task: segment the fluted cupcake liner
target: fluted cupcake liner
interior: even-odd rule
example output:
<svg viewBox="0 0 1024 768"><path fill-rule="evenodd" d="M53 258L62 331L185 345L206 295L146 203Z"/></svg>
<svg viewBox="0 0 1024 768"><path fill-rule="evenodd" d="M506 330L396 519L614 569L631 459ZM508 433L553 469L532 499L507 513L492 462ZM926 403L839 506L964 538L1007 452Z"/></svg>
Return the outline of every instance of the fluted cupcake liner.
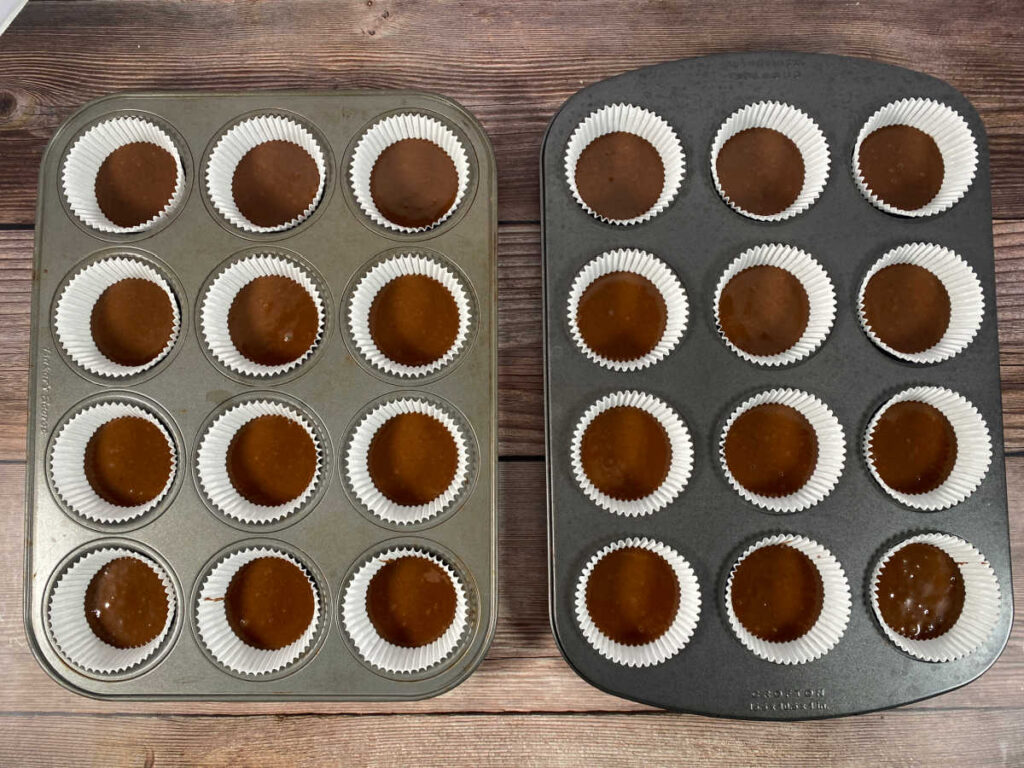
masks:
<svg viewBox="0 0 1024 768"><path fill-rule="evenodd" d="M235 227L251 233L275 233L293 228L309 217L323 199L327 172L326 153L312 132L294 119L277 115L260 115L246 119L227 130L218 140L209 157L205 171L207 193L217 212ZM232 189L236 168L246 154L259 145L272 141L285 141L297 145L308 153L316 165L319 177L319 184L312 200L303 212L289 221L275 226L260 226L250 221L239 209L235 201Z"/></svg>
<svg viewBox="0 0 1024 768"><path fill-rule="evenodd" d="M666 507L682 492L689 480L693 467L693 444L688 428L675 410L658 398L646 393L631 390L614 392L601 398L588 408L575 427L570 447L572 468L576 480L585 495L601 508L615 514L631 517L647 515ZM598 415L614 407L633 407L643 410L655 418L665 430L671 447L671 458L668 474L660 486L647 496L636 500L622 500L611 497L598 489L588 477L583 467L581 453L582 440L587 429Z"/></svg>
<svg viewBox="0 0 1024 768"><path fill-rule="evenodd" d="M686 329L688 320L688 303L685 291L678 277L668 265L650 253L635 249L617 249L603 253L584 266L576 276L569 293L567 315L571 335L577 346L587 357L602 367L617 371L630 371L641 370L655 364L667 356L678 344ZM653 350L638 358L629 360L612 360L601 355L587 345L577 324L577 314L580 300L588 287L601 277L618 272L627 272L639 275L650 281L662 296L667 312L665 330Z"/></svg>
<svg viewBox="0 0 1024 768"><path fill-rule="evenodd" d="M874 414L865 431L862 448L871 474L888 495L907 506L924 511L935 511L949 508L968 498L982 482L990 466L992 449L990 435L985 421L973 404L960 394L941 387L923 386L906 389L891 398ZM916 401L931 405L942 413L950 423L956 436L956 459L951 473L940 486L928 492L917 494L902 493L885 484L874 465L871 446L872 435L881 417L890 406L904 401Z"/></svg>
<svg viewBox="0 0 1024 768"><path fill-rule="evenodd" d="M835 291L831 280L821 264L806 252L795 247L782 244L764 244L748 249L735 258L726 269L719 280L714 295L714 308L716 327L728 347L743 359L756 364L767 366L779 366L791 364L809 356L824 342L832 328L836 313ZM721 325L719 307L722 293L731 279L744 270L756 266L772 266L786 270L800 282L808 298L809 310L806 328L795 344L785 351L772 355L754 355L739 348L727 337Z"/></svg>
<svg viewBox="0 0 1024 768"><path fill-rule="evenodd" d="M661 542L646 538L627 538L608 544L592 556L580 574L575 593L575 611L577 623L589 644L602 656L617 664L632 667L645 667L660 664L675 656L687 645L695 630L700 617L701 601L699 584L693 568L677 551ZM589 613L586 602L586 591L590 576L599 562L609 553L626 548L641 548L660 555L674 571L679 587L679 604L676 615L665 633L653 641L642 645L628 645L612 640L597 627Z"/></svg>
<svg viewBox="0 0 1024 768"><path fill-rule="evenodd" d="M458 356L465 346L474 322L469 290L454 270L433 258L413 253L405 253L388 258L373 266L359 281L352 293L348 309L349 331L359 352L368 363L387 374L403 378L417 378L433 374L447 366ZM458 309L459 324L455 339L443 356L427 364L414 366L392 361L378 348L370 328L370 313L375 297L389 282L407 275L422 275L436 280L449 292Z"/></svg>
<svg viewBox="0 0 1024 768"><path fill-rule="evenodd" d="M827 140L817 123L808 115L794 106L774 101L762 101L745 106L728 117L720 127L712 143L710 154L711 173L716 189L724 201L739 213L749 218L761 221L782 221L793 217L807 210L819 197L825 186L829 175L830 155ZM804 166L804 183L795 201L784 210L774 214L764 215L747 211L730 198L722 186L718 175L717 164L719 152L728 140L742 131L755 128L763 128L777 131L791 140L800 152Z"/></svg>
<svg viewBox="0 0 1024 768"><path fill-rule="evenodd" d="M169 134L153 122L137 117L117 117L98 123L79 137L68 152L62 169L62 189L72 211L78 219L93 229L109 234L126 234L142 232L152 228L168 216L184 197L185 172L179 150ZM115 150L132 143L147 143L155 145L169 152L175 162L176 182L170 199L160 212L149 220L135 226L125 227L114 224L101 210L96 196L96 178L103 163Z"/></svg>
<svg viewBox="0 0 1024 768"><path fill-rule="evenodd" d="M195 607L196 626L200 641L214 658L223 666L239 674L257 676L275 673L297 662L314 642L322 620L321 596L316 582L307 566L291 554L273 547L250 547L229 554L220 560L204 577ZM306 577L312 590L314 601L313 615L309 625L302 635L292 644L276 650L260 649L247 644L232 629L227 618L225 597L232 579L243 566L254 560L273 556L286 560L299 568Z"/></svg>
<svg viewBox="0 0 1024 768"><path fill-rule="evenodd" d="M722 468L728 482L741 497L761 508L778 513L792 513L806 509L818 503L833 491L844 468L846 443L843 429L835 415L825 403L815 396L803 391L794 389L772 389L760 393L746 400L731 413L723 429L719 443L719 457ZM773 497L756 494L743 487L729 469L725 454L725 443L730 428L739 416L757 406L770 403L788 406L800 412L808 421L815 431L817 439L817 461L813 472L805 484L797 491L785 496Z"/></svg>
<svg viewBox="0 0 1024 768"><path fill-rule="evenodd" d="M393 524L417 524L435 517L448 509L459 497L468 482L471 456L470 444L460 420L439 405L411 396L387 401L379 405L361 419L350 436L346 453L345 475L348 485L357 498L373 515ZM392 418L407 413L419 413L432 417L442 424L454 440L457 451L457 463L453 479L441 495L427 503L416 505L401 505L388 498L375 485L368 466L368 454L374 436Z"/></svg>
<svg viewBox="0 0 1024 768"><path fill-rule="evenodd" d="M762 539L748 547L732 567L725 589L725 604L727 619L733 631L742 644L759 658L778 664L791 665L807 663L822 657L838 644L848 626L851 608L851 595L847 578L841 565L828 549L807 537L791 534L776 534ZM784 642L770 642L757 637L747 630L738 619L732 605L732 585L737 568L753 551L776 544L789 546L801 552L809 558L818 570L823 586L823 601L819 616L808 632L795 640Z"/></svg>
<svg viewBox="0 0 1024 768"><path fill-rule="evenodd" d="M143 407L115 400L89 406L75 414L59 428L49 458L49 471L55 492L68 508L76 514L95 522L105 524L118 524L135 520L156 507L165 499L174 482L178 468L178 458L174 440L166 427L157 416ZM170 472L166 483L158 495L144 504L129 506L116 505L99 496L87 479L85 471L85 454L89 441L99 428L110 421L124 417L138 417L156 426L165 438L170 452Z"/></svg>
<svg viewBox="0 0 1024 768"><path fill-rule="evenodd" d="M978 156L976 140L963 117L950 107L940 102L925 98L906 98L884 105L868 119L859 132L852 154L852 174L861 193L872 205L890 214L912 217L932 216L949 209L961 199L970 187L976 173ZM873 131L893 125L903 125L913 127L927 134L935 141L943 159L943 181L934 198L922 207L914 210L905 210L886 203L872 192L860 171L859 158L862 143Z"/></svg>
<svg viewBox="0 0 1024 768"><path fill-rule="evenodd" d="M405 113L384 118L373 125L361 136L354 150L349 171L349 177L355 199L363 213L378 225L394 231L405 233L416 233L433 229L451 217L464 199L469 186L470 168L468 154L460 139L451 129L438 119L421 114ZM390 146L404 139L419 139L429 141L439 147L449 156L457 172L458 185L455 199L449 208L438 220L427 226L413 227L404 226L388 220L378 209L373 199L370 186L372 171L380 155Z"/></svg>
<svg viewBox="0 0 1024 768"><path fill-rule="evenodd" d="M387 550L375 556L356 570L346 586L342 602L342 625L361 658L372 667L394 674L414 673L429 669L442 663L452 655L467 633L472 608L467 595L467 588L450 564L430 551L417 547L400 547ZM371 580L388 562L410 556L424 558L441 568L451 581L456 593L455 613L452 622L441 637L429 644L416 647L404 647L393 644L381 637L372 623L367 610L367 594Z"/></svg>
<svg viewBox="0 0 1024 768"><path fill-rule="evenodd" d="M890 250L871 266L861 282L858 294L858 316L862 328L871 341L888 353L900 359L921 364L932 364L942 362L955 356L969 346L980 328L984 313L984 294L980 283L972 267L961 257L950 249L932 243L909 243ZM864 295L869 281L878 271L896 264L910 264L926 269L937 277L944 286L950 301L949 324L942 338L931 348L915 353L901 352L890 347L875 334L868 324L864 304Z"/></svg>
<svg viewBox="0 0 1024 768"><path fill-rule="evenodd" d="M47 603L47 619L48 627L58 651L69 664L88 673L107 675L129 672L139 667L152 657L163 644L173 626L177 608L174 588L169 575L163 567L150 558L136 551L118 547L106 547L89 552L72 562L55 584ZM110 562L127 557L138 560L150 567L159 577L164 586L168 605L167 618L159 634L152 641L137 647L121 649L108 644L95 635L86 618L85 599L89 585L98 572Z"/></svg>
<svg viewBox="0 0 1024 768"><path fill-rule="evenodd" d="M114 256L93 262L72 277L65 286L58 300L53 319L54 332L64 351L73 362L92 374L105 377L120 378L141 373L154 367L168 355L179 337L181 322L179 303L169 282L158 270L142 261L128 256ZM125 279L145 279L157 285L166 293L172 309L172 325L170 337L162 350L151 360L141 365L127 366L108 359L98 348L93 338L91 327L91 318L94 307L105 290Z"/></svg>
<svg viewBox="0 0 1024 768"><path fill-rule="evenodd" d="M630 225L644 222L664 211L676 196L685 176L685 155L676 132L663 118L652 112L639 107L620 103L603 107L593 112L576 127L566 146L564 165L568 186L575 200L587 213L604 222L622 225ZM651 208L639 216L628 219L610 219L594 211L581 197L576 182L576 166L583 151L595 140L605 135L617 132L631 133L649 142L659 154L664 170L664 182L660 196Z"/></svg>
<svg viewBox="0 0 1024 768"><path fill-rule="evenodd" d="M208 349L219 362L231 370L244 375L256 377L268 377L282 374L295 369L311 357L322 341L326 322L324 300L318 287L304 267L287 257L271 254L254 254L233 262L211 282L203 298L200 313L201 332ZM231 306L241 290L252 281L266 276L278 276L288 278L299 284L308 293L316 308L318 321L316 337L310 347L298 358L279 365L266 365L250 360L239 351L232 340L228 321Z"/></svg>
<svg viewBox="0 0 1024 768"><path fill-rule="evenodd" d="M952 661L970 654L983 644L991 634L998 620L1001 607L1001 595L998 581L992 568L984 556L968 542L952 535L937 533L925 533L908 538L888 550L875 565L870 582L869 597L873 611L884 633L899 648L917 659L933 662ZM960 616L950 629L937 637L929 639L912 639L899 634L887 624L882 615L878 601L878 582L882 569L891 557L904 547L914 543L926 543L939 548L952 558L960 570L965 590L964 604Z"/></svg>
<svg viewBox="0 0 1024 768"><path fill-rule="evenodd" d="M247 524L266 524L276 522L295 514L309 502L322 481L324 452L320 437L310 421L295 407L278 402L257 399L238 404L221 414L209 427L202 438L197 452L196 463L198 482L210 503L224 515ZM312 479L300 495L288 502L272 506L256 504L240 494L231 481L227 469L227 452L234 437L244 425L263 416L283 416L299 424L312 440L316 451L316 464Z"/></svg>

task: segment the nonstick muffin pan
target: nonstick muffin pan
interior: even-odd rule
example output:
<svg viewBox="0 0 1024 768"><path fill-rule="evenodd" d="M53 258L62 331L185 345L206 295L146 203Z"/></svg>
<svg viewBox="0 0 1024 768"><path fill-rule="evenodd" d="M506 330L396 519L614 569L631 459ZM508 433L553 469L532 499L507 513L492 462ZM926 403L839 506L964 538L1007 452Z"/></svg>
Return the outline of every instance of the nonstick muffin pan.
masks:
<svg viewBox="0 0 1024 768"><path fill-rule="evenodd" d="M42 160L36 226L26 513L25 622L33 652L51 676L70 690L100 698L397 700L430 697L452 688L471 674L487 652L496 621L495 498L496 375L495 308L496 190L494 157L488 139L474 118L454 102L426 92L339 91L322 93L140 93L107 97L84 106L57 131ZM296 645L255 655L223 629L226 577L262 554L296 564L313 589L312 621ZM166 624L150 644L127 659L83 632L82 578L106 553L134 555L157 569L170 607ZM454 619L443 636L426 648L388 648L376 641L361 595L385 555L420 554L453 582ZM162 429L175 471L154 502L127 510L82 491L82 443L105 417L139 415ZM455 340L437 364L390 365L360 318L394 274L425 274L444 286L459 309ZM391 503L366 476L368 444L388 416L408 411L431 415L453 438L454 480L433 501ZM121 366L95 353L89 318L69 295L91 307L106 271L152 281L173 300L172 340L151 363ZM426 137L452 156L454 201L435 223L391 227L368 195L363 172L396 137ZM289 417L297 444L316 448L313 478L290 504L251 503L225 482L225 455L235 428L248 417ZM315 298L309 350L298 358L251 360L233 348L226 318L243 283L267 274L288 277ZM168 207L138 226L114 226L90 193L91 153L103 156L126 139L172 148L180 170ZM255 137L258 142L283 141L302 147L315 191L312 202L283 224L272 209L247 220L230 171ZM100 141L69 163L74 148L98 125Z"/></svg>
<svg viewBox="0 0 1024 768"><path fill-rule="evenodd" d="M722 55L665 63L587 86L568 100L547 128L542 157L545 388L551 621L561 652L581 677L609 693L666 708L718 716L783 720L830 717L893 707L951 690L978 677L997 659L1011 630L1012 604L998 358L988 156L983 124L969 102L948 84L916 72L863 60L821 55L755 53ZM860 283L884 254L912 244L935 244L930 257L943 261L945 249L959 255L978 278L965 339L924 358L885 350L862 330L858 316ZM972 178L965 190L943 190L931 208L901 213L872 201L852 162L862 127L886 125L879 109L905 99L932 100L960 115L976 143L976 159L944 156L950 183ZM971 610L984 626L968 653L930 654L906 642L875 618L872 579L893 546L918 535L950 547L980 611ZM977 474L945 498L886 491L869 469L863 438L878 410L902 391L924 401L958 393L974 405L958 415L984 422L980 433L957 432L959 453L977 458ZM725 469L723 437L744 404L780 400L798 409L817 431L817 469L798 492L784 497L751 493ZM728 594L735 584L758 582L733 567L758 544L781 543L801 551L816 565L824 591L816 624L796 641L764 642L737 620ZM782 263L800 277L810 301L808 332L788 353L747 354L727 343L715 320L721 283L747 266ZM640 273L659 289L668 310L663 340L635 365L586 352L575 321L581 286L615 269ZM671 459L658 492L626 502L595 487L578 459L590 424L609 408L632 405L654 415L666 431ZM800 146L806 184L786 211L756 214L727 196L712 156L731 135L768 117ZM624 547L641 559L660 554L661 569L648 570L643 593L649 598L675 575L680 605L674 616L648 616L656 629L630 643L614 643L594 626L585 592L591 582L606 590L611 577L596 570L606 555ZM639 133L661 154L664 184L635 209L612 198L607 219L590 210L572 173L589 140L615 130ZM649 168L637 153L640 182ZM591 199L602 178L589 177Z"/></svg>

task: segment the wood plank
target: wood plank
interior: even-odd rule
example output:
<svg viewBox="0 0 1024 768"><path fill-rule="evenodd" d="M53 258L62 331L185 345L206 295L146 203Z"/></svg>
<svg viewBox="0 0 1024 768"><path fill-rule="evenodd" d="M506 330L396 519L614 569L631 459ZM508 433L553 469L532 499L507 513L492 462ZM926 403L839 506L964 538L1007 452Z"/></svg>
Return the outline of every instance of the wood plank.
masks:
<svg viewBox="0 0 1024 768"><path fill-rule="evenodd" d="M23 527L23 478L21 465L0 465L0 529L9 532L0 542L0 587L0 663L5 675L0 712L144 713L189 714L267 713L490 712L529 712L640 711L648 708L601 693L578 678L560 656L549 629L547 608L546 551L543 463L533 461L500 463L499 622L491 651L476 673L452 692L436 699L405 704L231 703L157 703L99 702L71 694L49 679L32 658L22 629L21 531ZM940 697L896 711L893 716L923 709L954 709L1024 707L1021 681L1024 677L1024 614L1018 613L1007 650L989 672L970 685ZM1024 593L1024 456L1007 460L1014 560L1014 592L1019 600Z"/></svg>
<svg viewBox="0 0 1024 768"><path fill-rule="evenodd" d="M203 765L207 767L257 765L269 768L299 764L314 766L399 764L417 765L536 766L618 765L751 765L764 766L821 765L844 766L920 764L945 766L952 760L961 765L1017 766L1024 760L1024 732L1018 711L982 711L960 713L914 712L896 718L885 714L811 723L747 723L668 714L574 716L539 714L511 718L480 715L385 717L252 717L218 718L55 717L35 716L0 719L0 753L22 768L82 763L83 756L92 756L103 766Z"/></svg>
<svg viewBox="0 0 1024 768"><path fill-rule="evenodd" d="M543 456L543 424L539 227L530 224L499 226L499 453L503 456ZM23 460L25 443L29 304L31 286L32 231L0 231L0 461ZM1008 452L1024 451L1024 221L994 221L1001 364L1004 410L1004 443Z"/></svg>
<svg viewBox="0 0 1024 768"><path fill-rule="evenodd" d="M980 111L989 132L996 217L1024 218L1024 41L1021 5L1015 0L968 4L950 0L929 3L926 10L915 0L890 2L883 13L868 3L812 3L784 0L765 13L762 0L686 4L594 0L581 12L579 5L532 0L509 3L503 0L450 4L442 13L430 2L401 1L270 3L151 0L133 3L129 13L118 2L34 2L28 6L5 33L0 51L0 172L6 186L0 201L0 224L33 222L37 170L43 148L58 125L81 104L102 94L129 89L420 88L441 92L460 100L480 118L492 138L498 156L500 216L505 221L535 221L538 217L537 161L542 135L550 118L568 96L585 85L647 64L716 52L779 49L846 54L919 69L946 80L964 92Z"/></svg>

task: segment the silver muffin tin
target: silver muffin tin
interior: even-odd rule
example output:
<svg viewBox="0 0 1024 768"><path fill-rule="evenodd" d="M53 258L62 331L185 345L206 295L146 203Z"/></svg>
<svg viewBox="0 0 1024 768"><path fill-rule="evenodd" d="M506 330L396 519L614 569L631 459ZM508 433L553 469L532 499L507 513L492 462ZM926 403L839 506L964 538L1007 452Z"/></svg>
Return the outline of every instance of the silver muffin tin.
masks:
<svg viewBox="0 0 1024 768"><path fill-rule="evenodd" d="M479 123L458 104L433 94L410 91L339 91L242 93L141 93L109 96L87 104L60 127L45 152L40 171L35 243L26 493L25 623L30 645L43 668L67 689L96 698L270 700L414 700L443 693L467 678L484 657L493 636L496 617L495 463L496 459L496 183L493 150ZM369 405L391 397L418 396L447 406L465 421L473 457L467 488L452 509L419 525L389 524L363 510L345 483L341 461L349 433ZM199 583L219 556L247 545L273 545L301 558L320 587L323 613L318 633L301 659L278 673L256 677L233 673L212 659L198 639L194 612ZM246 525L214 512L198 487L195 464L198 442L209 419L233 402L254 397L283 400L301 407L322 434L325 466L319 489L300 513L271 525ZM56 648L45 619L49 592L68 564L84 553L110 545L124 546L155 558L170 573L178 601L173 625L163 646L142 667L114 675L89 674L68 663ZM263 380L240 376L213 362L199 334L198 306L204 285L228 258L253 252L279 252L302 261L321 278L328 322L317 352L293 372ZM373 554L400 545L418 545L445 557L464 581L470 601L469 627L455 652L442 663L418 674L390 674L372 668L357 655L339 620L339 607L349 575ZM432 375L416 379L391 378L363 362L346 331L346 302L354 279L381 256L404 252L437 254L460 272L470 287L475 315L469 340L454 362ZM157 413L175 439L179 468L172 490L156 509L123 525L98 525L66 509L53 490L46 467L54 433L66 418L94 402L111 399L144 404ZM95 259L116 254L129 254L155 266L171 282L181 308L182 326L176 346L157 366L136 376L114 380L91 375L67 359L52 330L56 301L67 278ZM258 113L290 115L312 130L326 150L327 176L322 200L309 218L287 232L251 235L232 226L215 211L203 186L205 162L218 136L241 118ZM61 192L61 165L68 149L87 128L115 116L145 116L170 132L181 152L186 178L183 202L152 230L132 235L106 235L76 220ZM454 214L435 228L412 235L394 232L374 224L355 203L347 172L356 141L379 117L406 112L439 118L461 138L469 156L470 178L467 193Z"/></svg>

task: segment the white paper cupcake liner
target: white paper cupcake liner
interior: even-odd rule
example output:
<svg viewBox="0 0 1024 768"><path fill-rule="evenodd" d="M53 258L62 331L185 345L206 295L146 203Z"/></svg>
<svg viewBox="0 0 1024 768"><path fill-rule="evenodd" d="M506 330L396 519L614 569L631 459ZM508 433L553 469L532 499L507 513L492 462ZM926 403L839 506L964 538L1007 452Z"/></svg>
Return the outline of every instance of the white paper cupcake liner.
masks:
<svg viewBox="0 0 1024 768"><path fill-rule="evenodd" d="M210 199L217 211L231 224L247 232L256 233L271 233L284 231L293 228L309 217L320 203L324 193L327 167L324 151L311 131L293 119L276 115L261 115L241 121L223 134L214 147L208 159L206 170L206 188ZM232 188L235 170L245 155L257 146L270 141L287 141L304 149L314 161L319 175L319 184L312 201L300 215L282 224L268 227L255 224L245 217L239 209L234 199Z"/></svg>
<svg viewBox="0 0 1024 768"><path fill-rule="evenodd" d="M150 411L135 405L114 401L90 406L75 415L63 425L55 438L49 459L49 470L55 492L71 511L91 521L106 524L124 523L138 518L156 507L163 501L174 482L178 468L178 458L174 441L166 426ZM143 419L157 427L166 439L170 454L170 471L166 484L155 498L144 504L132 506L119 506L104 499L92 488L85 474L85 452L90 439L103 424L121 417L135 417Z"/></svg>
<svg viewBox="0 0 1024 768"><path fill-rule="evenodd" d="M693 568L678 552L663 543L647 538L627 538L605 546L591 557L578 578L575 596L575 610L577 622L585 638L599 654L615 663L631 667L645 667L659 664L673 657L687 645L694 632L700 617L701 601L699 584ZM598 562L611 552L626 548L642 548L658 554L666 560L675 573L679 588L679 604L676 615L666 632L653 641L642 645L628 645L617 642L606 636L596 625L590 615L586 602L586 589L591 575Z"/></svg>
<svg viewBox="0 0 1024 768"><path fill-rule="evenodd" d="M587 213L604 222L622 225L642 223L652 218L667 208L677 194L685 175L685 155L676 132L664 119L652 112L632 105L616 104L603 107L592 113L578 125L567 143L564 164L567 182L574 199ZM660 157L664 171L664 182L661 194L653 206L641 215L628 219L610 219L594 211L581 197L576 182L576 166L583 151L595 140L605 135L617 132L631 133L644 139L652 145Z"/></svg>
<svg viewBox="0 0 1024 768"><path fill-rule="evenodd" d="M74 561L55 584L47 605L47 622L55 644L63 658L77 668L96 674L115 674L131 671L150 659L164 642L173 626L177 609L175 591L169 576L163 567L147 556L129 549L108 547L92 551ZM168 607L167 620L156 638L141 646L125 649L117 648L108 644L95 635L88 623L85 612L85 597L90 583L95 575L112 560L130 557L145 563L158 575L165 587Z"/></svg>
<svg viewBox="0 0 1024 768"><path fill-rule="evenodd" d="M952 661L970 654L983 644L991 634L998 620L1001 607L1001 595L997 578L986 558L968 542L949 534L928 533L911 537L890 548L877 562L871 577L870 600L875 615L886 636L898 647L915 658L932 662ZM896 552L909 544L920 542L936 546L950 556L958 566L964 583L965 597L961 614L953 626L945 633L935 638L919 640L904 637L891 628L882 617L878 601L878 580L885 564Z"/></svg>
<svg viewBox="0 0 1024 768"><path fill-rule="evenodd" d="M807 253L797 248L781 244L764 244L748 249L735 258L724 271L717 285L714 296L714 308L716 327L728 347L743 359L756 364L768 366L778 366L791 364L807 357L821 345L830 333L836 314L836 303L834 287L830 278L820 263ZM755 266L774 266L785 270L798 279L807 295L809 306L807 325L802 335L792 347L775 355L754 355L736 347L723 331L720 320L719 307L722 293L731 279L744 270Z"/></svg>
<svg viewBox="0 0 1024 768"><path fill-rule="evenodd" d="M223 666L239 674L259 676L277 672L296 662L313 643L322 619L321 597L317 583L306 566L292 555L282 550L270 547L251 547L230 554L221 559L204 578L197 600L195 614L199 638L211 655ZM312 589L314 601L313 616L305 632L292 644L276 650L260 649L246 644L232 629L227 618L225 599L229 585L237 572L251 561L266 557L277 557L288 561L302 570Z"/></svg>
<svg viewBox="0 0 1024 768"><path fill-rule="evenodd" d="M748 399L732 412L723 429L719 443L719 454L721 466L729 483L740 496L759 507L776 513L792 513L806 509L816 504L829 495L836 485L843 471L846 445L843 428L830 408L818 398L804 391L793 389L772 389L760 393ZM817 439L817 461L813 473L805 484L794 493L785 496L771 497L752 493L739 483L729 469L725 454L725 442L730 428L739 416L750 409L766 403L780 404L794 408L806 418L815 431Z"/></svg>
<svg viewBox="0 0 1024 768"><path fill-rule="evenodd" d="M851 609L851 596L848 581L843 568L830 551L811 539L793 534L779 534L764 538L747 548L731 569L725 589L725 603L727 618L733 631L742 644L759 658L778 664L791 665L807 663L825 655L840 641L848 625ZM807 555L817 568L823 584L823 601L818 619L808 632L795 640L784 642L769 642L756 637L741 624L732 606L732 586L735 573L741 562L755 550L775 544L787 545Z"/></svg>
<svg viewBox="0 0 1024 768"><path fill-rule="evenodd" d="M852 153L852 172L856 183L863 196L877 208L891 214L913 217L931 216L947 210L959 201L971 186L977 169L978 156L976 142L964 118L947 105L926 98L907 98L887 104L874 113L860 130ZM873 131L893 125L904 125L917 128L933 138L942 156L944 168L943 181L935 197L924 206L915 210L904 210L886 203L873 194L859 170L859 156L862 143Z"/></svg>
<svg viewBox="0 0 1024 768"><path fill-rule="evenodd" d="M678 344L686 329L688 320L688 303L685 291L676 274L661 260L649 253L634 249L618 249L601 254L583 267L574 280L568 298L567 316L571 334L579 349L589 358L600 366L617 371L632 371L644 369L656 363L668 355ZM658 289L665 303L667 313L665 329L661 338L650 352L636 359L623 361L612 360L602 356L587 345L577 324L577 314L580 300L588 287L601 277L616 272L630 272L646 278Z"/></svg>
<svg viewBox="0 0 1024 768"><path fill-rule="evenodd" d="M68 152L62 170L62 188L71 210L77 218L90 227L102 232L114 234L126 234L146 231L167 217L183 198L185 174L179 150L169 135L154 123L135 117L118 117L98 123L80 136ZM116 150L130 143L151 143L167 151L173 157L177 176L171 198L165 207L151 219L136 226L124 227L114 224L102 211L97 200L95 187L97 174L104 161Z"/></svg>
<svg viewBox="0 0 1024 768"><path fill-rule="evenodd" d="M324 302L319 289L305 269L291 259L271 254L256 254L236 261L226 268L210 284L202 301L200 322L203 338L209 350L220 363L234 371L248 376L265 377L283 374L296 368L310 358L322 341L326 319ZM281 276L295 281L307 291L316 307L318 322L316 338L306 352L294 360L278 365L265 365L246 358L235 346L231 338L228 320L232 304L240 291L253 280L267 276Z"/></svg>
<svg viewBox="0 0 1024 768"><path fill-rule="evenodd" d="M693 444L688 428L673 408L653 395L631 390L614 392L601 398L587 409L574 430L570 451L572 468L577 482L587 497L601 508L615 514L631 517L651 514L667 506L680 494L687 484L693 470ZM666 431L671 447L670 467L666 478L656 490L647 496L636 500L621 500L613 498L599 490L588 478L582 464L581 449L583 437L587 429L597 416L609 409L622 406L638 408L652 415Z"/></svg>
<svg viewBox="0 0 1024 768"><path fill-rule="evenodd" d="M913 387L899 393L887 401L873 416L865 431L862 449L870 472L885 492L901 503L918 510L935 511L949 508L968 498L978 487L986 475L991 461L991 439L985 421L973 404L961 395L941 387ZM872 460L871 439L880 418L890 406L903 401L918 401L935 407L947 418L955 433L957 442L955 463L949 476L940 486L928 492L917 494L902 493L886 485L877 471Z"/></svg>
<svg viewBox="0 0 1024 768"><path fill-rule="evenodd" d="M981 285L972 267L956 253L939 245L922 243L910 243L891 249L872 265L861 282L858 294L858 316L862 329L877 346L897 358L911 362L925 364L939 363L955 356L965 349L975 337L982 323L984 311L984 297ZM942 283L950 299L950 313L949 324L944 335L933 347L918 353L905 353L891 348L874 333L867 322L864 306L864 295L868 282L878 271L895 264L912 264L931 271Z"/></svg>
<svg viewBox="0 0 1024 768"><path fill-rule="evenodd" d="M353 574L346 587L342 603L342 624L360 657L372 667L394 674L421 672L444 662L456 649L468 630L470 610L466 587L450 565L432 552L416 547L401 547L388 550L372 558ZM456 595L455 615L451 624L442 636L430 644L417 647L403 647L392 644L380 636L369 617L367 609L367 592L372 579L388 562L407 556L421 557L434 563L445 572L453 584Z"/></svg>
<svg viewBox="0 0 1024 768"><path fill-rule="evenodd" d="M252 400L234 406L222 414L209 426L200 443L196 458L198 481L209 502L224 515L244 523L253 524L265 524L279 521L295 513L307 503L316 491L323 474L323 447L314 427L298 409L282 403L264 400ZM270 415L286 417L300 425L313 441L316 451L316 464L311 481L298 497L284 504L269 506L256 504L241 495L232 484L227 469L227 453L233 438L244 425L257 418Z"/></svg>
<svg viewBox="0 0 1024 768"><path fill-rule="evenodd" d="M358 141L352 157L349 174L355 200L365 215L380 226L399 232L408 233L422 232L435 228L452 216L465 197L469 185L470 167L467 151L457 135L441 121L421 114L405 113L384 118L368 129ZM446 212L431 225L418 227L407 227L388 220L378 209L372 197L370 185L372 171L380 155L393 144L406 139L420 139L429 141L441 148L453 162L459 180L455 200Z"/></svg>
<svg viewBox="0 0 1024 768"><path fill-rule="evenodd" d="M73 362L93 374L106 377L121 378L141 373L155 366L168 355L178 338L181 326L179 302L168 282L156 269L141 261L127 256L116 256L94 262L80 271L67 283L58 300L53 321L55 334L64 351ZM124 279L145 279L157 285L166 293L172 309L172 325L170 337L165 346L152 360L137 366L126 366L110 360L99 350L92 336L91 319L93 308L105 290Z"/></svg>
<svg viewBox="0 0 1024 768"><path fill-rule="evenodd" d="M472 308L468 291L461 280L452 269L431 258L413 253L407 253L391 257L375 265L359 281L352 293L348 310L349 331L360 353L368 363L387 374L404 378L416 378L433 374L451 363L464 348L473 323ZM422 275L436 280L450 293L458 308L459 324L455 340L443 356L425 365L413 366L399 363L388 358L376 345L370 329L369 316L375 297L390 281L406 275Z"/></svg>
<svg viewBox="0 0 1024 768"><path fill-rule="evenodd" d="M423 522L444 512L459 496L468 481L470 461L470 450L467 438L458 421L442 407L414 397L406 397L385 402L363 417L352 433L346 455L346 478L352 491L358 499L373 515L393 524L414 524ZM455 474L450 484L441 495L427 503L418 505L400 505L385 496L374 484L368 465L368 453L374 436L391 418L408 413L421 413L438 420L451 434L457 448L457 461Z"/></svg>
<svg viewBox="0 0 1024 768"><path fill-rule="evenodd" d="M740 214L759 221L782 221L793 217L808 209L819 197L825 186L829 174L830 154L827 140L817 123L804 112L791 105L772 101L764 101L745 106L732 114L720 127L712 143L710 155L711 172L716 189L724 201ZM720 182L717 169L718 154L727 141L738 133L753 128L762 128L774 130L786 136L796 145L802 156L804 167L804 183L794 202L784 210L770 215L757 214L744 209L728 197Z"/></svg>

